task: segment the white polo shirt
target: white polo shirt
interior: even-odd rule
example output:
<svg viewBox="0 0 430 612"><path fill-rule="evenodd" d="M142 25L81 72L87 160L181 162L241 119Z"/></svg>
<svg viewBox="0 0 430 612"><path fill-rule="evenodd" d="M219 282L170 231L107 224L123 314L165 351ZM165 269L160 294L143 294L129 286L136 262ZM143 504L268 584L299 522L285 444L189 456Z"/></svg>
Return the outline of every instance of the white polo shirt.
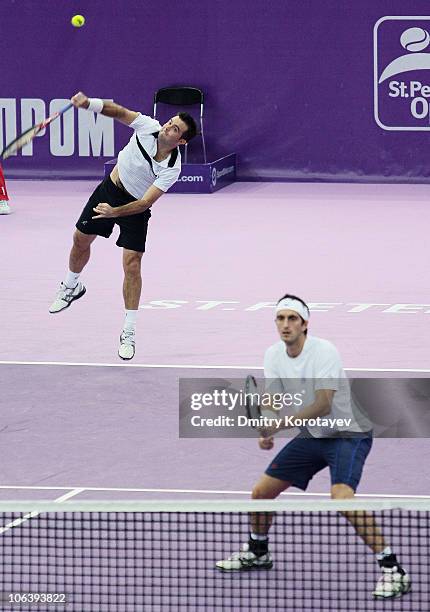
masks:
<svg viewBox="0 0 430 612"><path fill-rule="evenodd" d="M293 408L296 412L312 404L315 400L315 391L322 389L335 390L330 414L321 418L344 419L351 419L350 425L325 428L321 427L306 427L313 437L324 437L331 436L338 431L363 432L373 429L371 423L352 401L349 382L344 371L339 353L334 345L326 340L308 335L301 353L295 358L289 356L284 342L280 341L269 347L265 353L264 364L264 373L266 380L266 390L271 393L298 393L303 396L304 402L302 406Z"/></svg>
<svg viewBox="0 0 430 612"><path fill-rule="evenodd" d="M134 132L128 143L118 154L118 169L121 182L127 191L137 199L141 199L149 187L153 185L165 192L177 181L181 171L181 156L179 151L173 168L168 166L171 155L160 163L153 159L157 152L157 139L151 134L161 130L161 124L156 120L148 116L140 114L130 125ZM136 134L139 139L141 145L151 158L152 168L140 150L136 138Z"/></svg>

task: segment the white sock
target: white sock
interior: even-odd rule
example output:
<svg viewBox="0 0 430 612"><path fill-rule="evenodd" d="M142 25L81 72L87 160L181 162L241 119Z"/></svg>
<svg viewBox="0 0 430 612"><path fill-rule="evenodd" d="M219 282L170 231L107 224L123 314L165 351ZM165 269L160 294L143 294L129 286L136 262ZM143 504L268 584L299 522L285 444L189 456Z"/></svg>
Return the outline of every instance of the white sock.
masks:
<svg viewBox="0 0 430 612"><path fill-rule="evenodd" d="M259 541L264 541L268 539L268 535L265 535L255 534L251 532L251 539Z"/></svg>
<svg viewBox="0 0 430 612"><path fill-rule="evenodd" d="M136 326L136 322L138 310L126 310L124 326L123 330L128 331L135 330Z"/></svg>
<svg viewBox="0 0 430 612"><path fill-rule="evenodd" d="M378 560L382 560L384 557L389 556L392 554L392 551L390 547L386 547L385 549L376 555L377 559Z"/></svg>
<svg viewBox="0 0 430 612"><path fill-rule="evenodd" d="M80 274L81 273L75 273L68 270L68 271L63 284L67 287L69 288L73 288L77 285Z"/></svg>

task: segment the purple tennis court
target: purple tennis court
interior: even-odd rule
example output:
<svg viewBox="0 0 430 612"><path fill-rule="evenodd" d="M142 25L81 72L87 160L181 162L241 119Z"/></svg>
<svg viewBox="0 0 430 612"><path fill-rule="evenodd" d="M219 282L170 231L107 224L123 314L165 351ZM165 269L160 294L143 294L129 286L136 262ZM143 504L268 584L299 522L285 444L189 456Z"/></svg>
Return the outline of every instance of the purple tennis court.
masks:
<svg viewBox="0 0 430 612"><path fill-rule="evenodd" d="M136 359L126 366L116 356L117 313L121 313L120 270L117 248L110 241L96 240L92 262L85 272L87 294L68 311L51 316L46 309L63 267L74 219L92 184L76 181L68 192L61 183L16 182L11 183L17 207L2 241L3 254L13 252L17 233L27 246L1 278L2 313L20 325L5 326L1 354L2 416L2 500L67 501L162 500L245 500L273 454L259 450L255 439L185 439L178 436L178 378L240 378L260 371L265 348L276 340L272 309L279 294L291 288L306 297L311 307L311 333L330 339L340 350L349 376L426 377L429 370L425 348L426 316L430 308L420 291L425 265L425 229L430 218L423 186L237 184L210 196L167 196L151 220L148 255L144 256L144 301L139 313L139 332ZM133 574L134 603L122 608L119 585L116 598L101 589L98 603L69 603L67 609L151 609L229 609L228 600L253 610L243 592L252 592L254 576L221 576L213 568L213 561L247 536L243 519L240 530L221 539L207 557L210 567L200 568L192 580L180 571L180 561L169 561L167 552L147 582ZM417 457L423 464L429 453L427 438L376 439L358 493L363 499L428 498L429 475L423 470L417 478ZM350 609L423 610L421 586L398 602L373 602L366 592L362 601L347 586L318 608L309 584L268 601L267 608L295 609L300 601L303 610L341 610L346 601ZM307 493L289 492L282 499L326 498L330 487L327 469L313 479ZM279 563L266 580L259 575L258 586L270 593L291 565L288 550L282 544ZM374 576L374 562L362 544L354 542L366 580L369 590ZM187 554L200 560L212 525L201 532ZM175 528L169 537L168 525L160 526L167 551L178 554ZM7 531L28 544L26 532L38 518ZM168 599L167 584L174 584L182 576L176 599ZM37 262L41 275L28 275L28 261ZM132 549L148 572L144 554L134 542ZM401 248L403 235L414 233L414 240ZM49 219L49 232L35 222L39 218ZM291 531L286 524L277 539L283 541ZM420 573L428 563L427 553L420 560ZM359 233L367 234L362 244L353 238ZM49 554L47 541L37 555ZM302 231L291 230L299 218ZM26 292L23 296L21 279L26 277ZM321 554L321 562L328 552L322 543ZM138 585L145 585L146 600ZM279 598L293 602L289 608ZM96 559L103 553L91 550ZM215 598L222 589L223 601Z"/></svg>
<svg viewBox="0 0 430 612"><path fill-rule="evenodd" d="M116 353L121 300L119 251L112 242L97 238L85 277L88 293L67 311L50 316L47 310L66 258L74 220L92 184L83 182L65 184L13 182L17 213L3 220L9 225L1 244L3 258L14 252L17 234L27 247L17 252L0 279L4 324L0 357L4 406L3 446L20 444L23 455L18 463L8 451L2 464L3 481L12 484L136 487L161 489L248 490L267 460L249 441L178 440L177 434L177 378L232 375L238 378L261 366L265 349L277 339L272 315L275 300L289 288L306 297L311 308L311 333L331 340L338 347L349 375L425 376L428 369L426 325L430 304L424 304L426 229L430 219L424 186L238 184L210 196L167 196L151 220L149 253L143 257L144 299L139 314L137 353L131 367L123 366ZM361 489L361 493L424 495L428 490L429 476L414 477L416 456L428 457L426 440L376 440ZM104 450L111 445L113 432L117 436L111 469L106 470ZM327 492L327 481L323 475L312 487L317 492ZM396 469L386 472L386 460L395 448ZM195 459L204 451L206 469L195 470ZM245 475L236 459L245 456L250 463ZM29 274L28 263L34 261L41 274ZM299 217L302 232L288 230ZM50 219L45 234L37 219ZM33 437L38 424L46 433ZM403 241L403 235L414 235L414 241ZM362 243L353 237L366 234ZM208 469L216 462L220 470ZM67 445L68 453L58 452Z"/></svg>
<svg viewBox="0 0 430 612"><path fill-rule="evenodd" d="M272 315L275 302L287 289L305 297L312 310L311 333L330 339L339 349L347 368L420 371L428 369L428 320L430 304L426 303L426 231L430 218L425 185L332 185L239 183L212 195L167 195L150 220L147 251L143 260L143 300L139 314L139 335L135 363L160 365L261 366L265 349L277 339ZM13 324L3 326L2 361L39 361L101 363L117 363L116 350L122 312L120 251L111 240L96 239L91 260L83 274L88 293L69 310L52 316L47 311L66 267L75 220L95 183L83 182L15 182L11 183L17 212L2 220L2 256L8 263L1 277L2 312Z"/></svg>
<svg viewBox="0 0 430 612"><path fill-rule="evenodd" d="M3 0L0 7L2 30L2 96L0 100L0 559L0 610L90 612L285 610L311 612L430 612L429 598L430 422L430 301L428 295L429 170L425 161L430 127L430 17L398 0L354 3L345 12L321 2L289 3L248 0L154 4L128 0L124 11L114 2L49 3L38 13L30 0ZM262 379L264 353L281 338L286 342L267 355L276 379L300 381L305 396L308 381L325 380L295 415L355 417L332 436L312 435L311 426L278 433L273 447L269 427L261 441L252 427L242 434L215 426L212 409L192 407L194 393L236 393L249 375ZM306 488L307 476L320 468L304 491L293 487L279 493L286 478ZM354 420L359 411L369 424L360 429ZM282 454L285 438L298 437ZM359 483L355 500L342 504ZM220 420L228 424L229 407Z"/></svg>

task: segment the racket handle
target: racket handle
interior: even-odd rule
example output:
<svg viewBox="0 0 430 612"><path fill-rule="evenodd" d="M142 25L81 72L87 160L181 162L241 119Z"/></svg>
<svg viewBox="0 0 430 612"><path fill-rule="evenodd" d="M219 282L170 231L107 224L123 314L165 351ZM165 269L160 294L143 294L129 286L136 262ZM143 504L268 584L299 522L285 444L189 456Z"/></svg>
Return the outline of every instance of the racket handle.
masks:
<svg viewBox="0 0 430 612"><path fill-rule="evenodd" d="M50 126L51 122L57 119L68 110L73 107L73 105L70 101L68 104L54 114L49 117L43 121L40 125L40 129L46 128L49 124Z"/></svg>
<svg viewBox="0 0 430 612"><path fill-rule="evenodd" d="M68 110L72 107L73 107L73 103L71 102L70 101L67 105L58 111L59 116Z"/></svg>

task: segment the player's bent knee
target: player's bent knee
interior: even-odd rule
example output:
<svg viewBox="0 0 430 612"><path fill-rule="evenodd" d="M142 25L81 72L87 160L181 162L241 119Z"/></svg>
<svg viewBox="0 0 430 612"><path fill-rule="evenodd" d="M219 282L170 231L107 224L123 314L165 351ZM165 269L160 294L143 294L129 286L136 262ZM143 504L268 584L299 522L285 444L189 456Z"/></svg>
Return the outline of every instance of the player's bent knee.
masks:
<svg viewBox="0 0 430 612"><path fill-rule="evenodd" d="M88 249L91 244L95 239L97 235L89 235L85 234L76 228L73 237L73 243L74 247L80 250L84 250Z"/></svg>
<svg viewBox="0 0 430 612"><path fill-rule="evenodd" d="M265 475L254 487L252 491L252 499L274 499L283 491L289 486L289 483L281 481L277 479Z"/></svg>
<svg viewBox="0 0 430 612"><path fill-rule="evenodd" d="M124 271L127 276L140 276L141 271L140 260L139 262L133 261L134 262L129 262L125 264L124 265Z"/></svg>
<svg viewBox="0 0 430 612"><path fill-rule="evenodd" d="M332 486L331 489L331 497L334 499L348 499L354 497L355 491L348 485L339 483Z"/></svg>
<svg viewBox="0 0 430 612"><path fill-rule="evenodd" d="M123 260L124 268L125 273L129 275L140 275L141 265L142 253L130 251L125 251Z"/></svg>
<svg viewBox="0 0 430 612"><path fill-rule="evenodd" d="M263 489L257 485L257 486L254 487L252 491L252 499L263 499L267 498Z"/></svg>

